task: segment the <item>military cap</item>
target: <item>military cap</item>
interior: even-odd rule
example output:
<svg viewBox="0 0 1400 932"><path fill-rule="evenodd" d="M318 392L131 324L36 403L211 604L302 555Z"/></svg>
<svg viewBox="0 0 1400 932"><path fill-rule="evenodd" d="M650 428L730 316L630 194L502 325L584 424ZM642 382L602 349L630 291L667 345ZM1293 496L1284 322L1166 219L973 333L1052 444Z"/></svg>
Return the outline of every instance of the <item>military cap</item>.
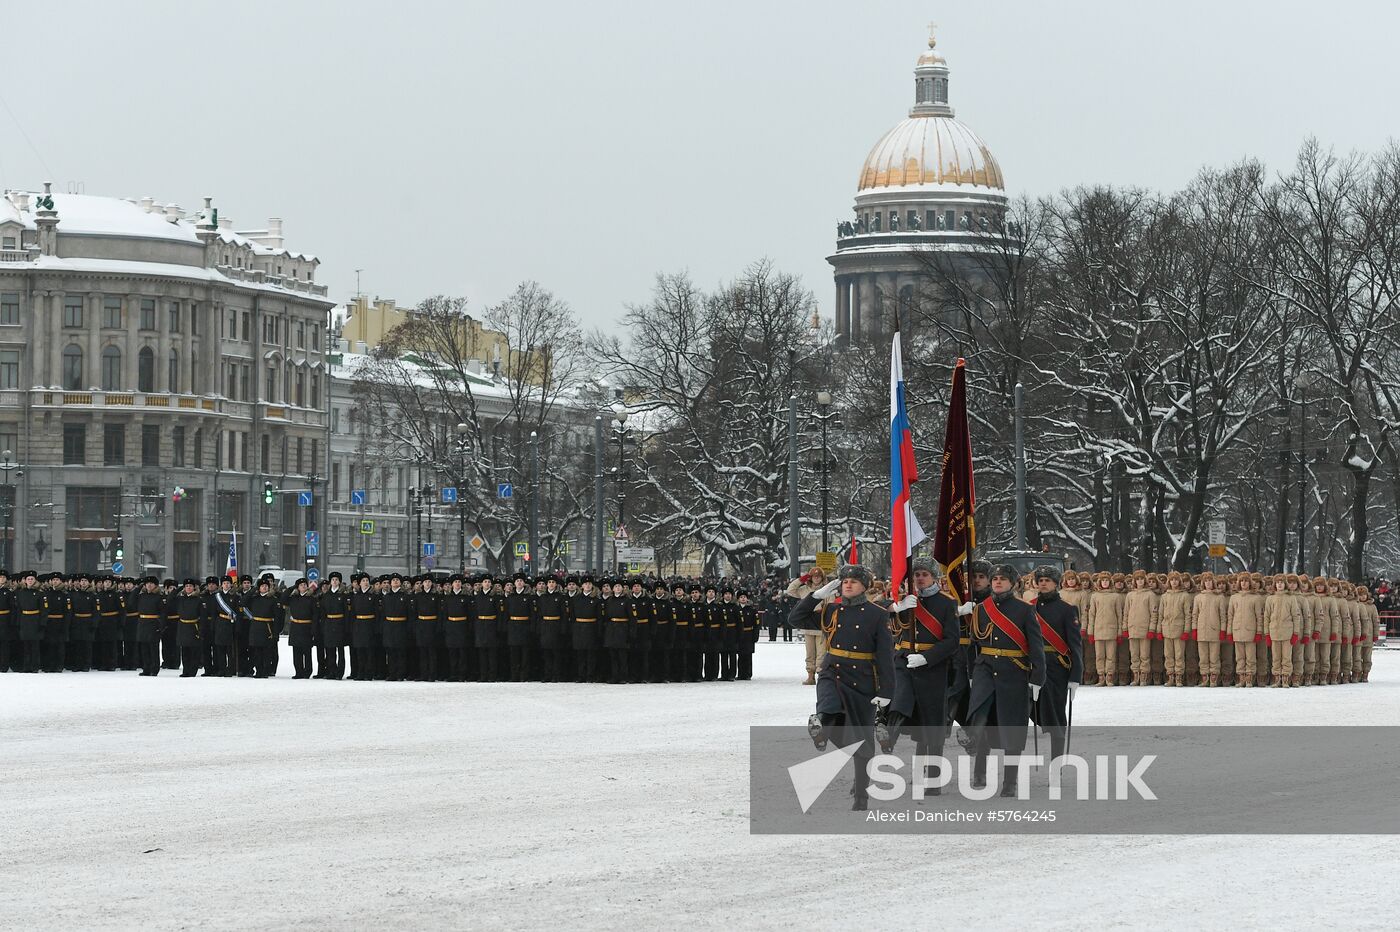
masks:
<svg viewBox="0 0 1400 932"><path fill-rule="evenodd" d="M968 565L968 571L969 575L986 575L990 577L992 570L991 564L983 560L973 560Z"/></svg>
<svg viewBox="0 0 1400 932"><path fill-rule="evenodd" d="M332 571L327 577L327 579L334 579L344 581L342 574L338 571Z"/></svg>
<svg viewBox="0 0 1400 932"><path fill-rule="evenodd" d="M1001 564L994 567L989 575L993 579L999 577L1006 579L1011 582L1016 583L1019 579L1019 575L1014 566L1007 564Z"/></svg>
<svg viewBox="0 0 1400 932"><path fill-rule="evenodd" d="M1051 564L1043 564L1035 567L1034 572L1034 578L1038 581L1039 579L1046 578L1053 580L1057 586L1061 583L1062 575L1058 567Z"/></svg>
<svg viewBox="0 0 1400 932"><path fill-rule="evenodd" d="M691 583L688 588L691 593L703 592L704 590L700 583L697 581Z"/></svg>
<svg viewBox="0 0 1400 932"><path fill-rule="evenodd" d="M940 575L940 570L936 561L929 557L921 556L913 559L911 564L913 572L925 571L936 576Z"/></svg>
<svg viewBox="0 0 1400 932"><path fill-rule="evenodd" d="M838 576L840 580L851 579L859 581L867 588L871 586L874 580L873 575L869 569L863 565L859 564L848 564L841 567Z"/></svg>

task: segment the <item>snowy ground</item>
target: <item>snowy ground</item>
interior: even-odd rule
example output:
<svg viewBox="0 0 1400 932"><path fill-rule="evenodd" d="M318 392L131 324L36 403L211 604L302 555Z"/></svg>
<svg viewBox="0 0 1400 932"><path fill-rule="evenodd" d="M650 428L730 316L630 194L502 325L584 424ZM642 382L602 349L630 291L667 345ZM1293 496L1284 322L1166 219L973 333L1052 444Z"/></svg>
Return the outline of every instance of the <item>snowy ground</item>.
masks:
<svg viewBox="0 0 1400 932"><path fill-rule="evenodd" d="M1374 836L1209 837L751 836L748 830L747 726L803 722L814 691L800 685L801 645L763 641L750 683L636 686L336 683L319 681L138 678L135 673L0 676L0 928L321 928L865 928L953 923L968 928L1304 928L1389 928L1400 839ZM1378 652L1370 684L1293 690L1084 689L1076 706L1075 724L1400 722L1400 651Z"/></svg>

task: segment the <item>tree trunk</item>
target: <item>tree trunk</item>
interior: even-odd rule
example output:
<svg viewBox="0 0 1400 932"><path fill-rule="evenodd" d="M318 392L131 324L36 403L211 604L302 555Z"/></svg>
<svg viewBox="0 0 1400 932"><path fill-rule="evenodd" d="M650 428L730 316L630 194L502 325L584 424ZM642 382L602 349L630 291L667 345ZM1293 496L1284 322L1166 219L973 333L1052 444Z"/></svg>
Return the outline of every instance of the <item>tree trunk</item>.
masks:
<svg viewBox="0 0 1400 932"><path fill-rule="evenodd" d="M1351 531L1347 553L1347 574L1350 581L1359 582L1365 578L1363 560L1368 534L1367 507L1371 477L1371 470L1354 469L1353 474L1354 483L1351 505Z"/></svg>

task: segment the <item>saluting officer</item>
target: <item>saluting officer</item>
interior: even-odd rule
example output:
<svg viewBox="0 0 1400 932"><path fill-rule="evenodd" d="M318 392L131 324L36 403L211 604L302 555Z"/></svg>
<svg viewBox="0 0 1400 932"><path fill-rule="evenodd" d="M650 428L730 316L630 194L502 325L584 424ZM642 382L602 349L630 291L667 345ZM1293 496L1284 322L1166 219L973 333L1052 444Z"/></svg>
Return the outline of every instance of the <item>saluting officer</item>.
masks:
<svg viewBox="0 0 1400 932"><path fill-rule="evenodd" d="M1046 661L1046 679L1035 707L1035 721L1049 732L1052 761L1065 753L1068 720L1067 705L1080 684L1083 674L1082 638L1077 608L1062 599L1059 594L1060 570L1052 565L1036 566L1034 573L1038 592L1033 604L1042 636Z"/></svg>
<svg viewBox="0 0 1400 932"><path fill-rule="evenodd" d="M818 750L824 750L829 739L844 745L862 741L855 755L854 810L867 810L869 776L867 766L873 754L872 731L878 709L890 705L893 682L893 648L886 610L867 601L864 594L873 580L869 570L860 565L846 565L837 579L804 596L791 611L791 622L797 627L811 631L812 615L818 615L817 625L825 640L826 654L818 671L815 713L809 718L808 729ZM835 593L839 585L842 601L823 606L822 601Z"/></svg>
<svg viewBox="0 0 1400 932"><path fill-rule="evenodd" d="M970 617L970 632L978 653L972 672L969 718L975 739L973 786L985 786L987 757L993 743L1010 755L1019 755L1024 748L1030 704L1037 700L1045 679L1045 660L1042 634L1033 608L1016 597L1017 571L1004 563L994 568L991 575L992 595L980 603ZM1003 775L1001 796L1014 796L1018 771L1017 765L1008 765Z"/></svg>

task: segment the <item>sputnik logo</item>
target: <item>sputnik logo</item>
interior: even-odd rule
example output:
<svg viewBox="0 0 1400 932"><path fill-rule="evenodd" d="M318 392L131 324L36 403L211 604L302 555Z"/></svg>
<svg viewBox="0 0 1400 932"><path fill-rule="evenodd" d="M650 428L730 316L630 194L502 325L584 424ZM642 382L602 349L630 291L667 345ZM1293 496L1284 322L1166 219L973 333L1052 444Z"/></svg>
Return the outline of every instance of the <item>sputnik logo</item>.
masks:
<svg viewBox="0 0 1400 932"><path fill-rule="evenodd" d="M804 815L844 768L846 764L863 744L863 740L833 750L788 768L789 776Z"/></svg>

